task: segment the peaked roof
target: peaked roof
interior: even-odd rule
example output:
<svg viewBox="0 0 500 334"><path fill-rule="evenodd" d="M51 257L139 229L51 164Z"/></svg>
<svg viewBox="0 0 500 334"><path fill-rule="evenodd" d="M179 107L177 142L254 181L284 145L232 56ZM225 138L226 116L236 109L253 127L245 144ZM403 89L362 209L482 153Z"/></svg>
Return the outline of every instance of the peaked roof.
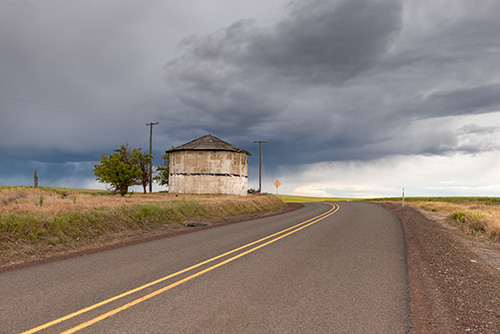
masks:
<svg viewBox="0 0 500 334"><path fill-rule="evenodd" d="M246 151L224 141L210 134L204 136L174 148L166 151L168 152L190 150L228 151L236 152L240 153L244 153L248 155L252 155Z"/></svg>

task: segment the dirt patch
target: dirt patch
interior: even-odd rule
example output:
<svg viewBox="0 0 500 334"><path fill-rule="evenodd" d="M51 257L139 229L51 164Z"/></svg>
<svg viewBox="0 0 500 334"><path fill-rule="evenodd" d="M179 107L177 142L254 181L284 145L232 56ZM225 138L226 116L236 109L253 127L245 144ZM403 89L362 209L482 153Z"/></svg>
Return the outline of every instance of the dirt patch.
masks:
<svg viewBox="0 0 500 334"><path fill-rule="evenodd" d="M414 208L390 204L383 204L401 219L404 230L407 244L411 307L415 333L499 333L500 323L500 268L496 261L489 261L498 255L498 248L493 244L484 240L474 239L448 224L443 217L436 220L430 219ZM490 256L479 255L486 252Z"/></svg>
<svg viewBox="0 0 500 334"><path fill-rule="evenodd" d="M186 224L165 225L152 229L148 229L122 232L110 234L96 240L87 240L69 247L62 245L47 248L42 252L27 252L28 244L19 244L19 249L24 249L17 254L11 250L9 255L11 259L8 263L0 265L0 273L11 270L60 260L99 252L107 250L155 240L174 236L191 232L249 220L258 219L296 210L304 206L293 202L277 210L247 214L230 217L209 220L205 222L205 226L191 227Z"/></svg>

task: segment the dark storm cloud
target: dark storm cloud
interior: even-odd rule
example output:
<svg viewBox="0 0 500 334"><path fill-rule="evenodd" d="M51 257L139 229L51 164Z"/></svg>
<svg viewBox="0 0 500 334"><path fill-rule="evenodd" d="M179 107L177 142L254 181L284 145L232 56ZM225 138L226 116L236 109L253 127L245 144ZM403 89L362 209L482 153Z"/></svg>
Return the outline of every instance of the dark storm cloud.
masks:
<svg viewBox="0 0 500 334"><path fill-rule="evenodd" d="M346 105L344 101L330 101L324 96L348 80L376 66L401 29L401 3L397 1L370 2L362 1L333 2L315 1L311 2L296 2L290 5L287 17L275 25L268 27L256 27L252 21L241 21L210 35L189 37L180 44L181 56L169 62L165 67L169 90L186 108L184 115L196 123L214 132L233 135L251 132L287 141L291 138L305 137L305 131L309 132L309 144L314 144L314 136L325 126L325 130L339 118L344 118ZM269 128L275 129L275 133L270 133ZM317 89L321 91L316 98Z"/></svg>
<svg viewBox="0 0 500 334"><path fill-rule="evenodd" d="M41 181L43 185L55 184L54 180L74 178L76 183L92 177L91 161L96 161L102 153L108 154L121 143L128 141L135 146L146 146L148 133L144 124L152 119L145 113L137 111L151 85L152 78L146 70L144 54L148 48L148 39L143 38L144 32L143 18L150 16L150 7L140 4L106 1L72 2L55 0L51 1L2 1L0 5L0 184L32 184L33 171L38 170L43 177ZM80 170L78 166L86 166L85 171ZM161 84L161 74L157 81Z"/></svg>
<svg viewBox="0 0 500 334"><path fill-rule="evenodd" d="M500 2L496 0L473 2L466 0L293 0L262 22L262 15L232 14L238 6L237 0L217 1L208 5L196 0L128 2L115 0L81 2L24 0L0 3L0 139L1 175L20 169L27 173L36 167L45 172L72 175L82 166L87 166L87 175L91 176L91 162L126 141L135 147L147 147L150 134L144 123L160 121L160 125L154 128L156 157L171 145L179 145L209 132L255 154L259 150L252 140L267 140L264 149L269 170L285 165L335 161L381 159L389 156L474 154L499 149L495 142L500 133L494 123L485 127L485 116L495 118L500 108L500 19ZM254 2L263 9L278 5L278 1ZM251 158L250 169L255 170L256 159Z"/></svg>
<svg viewBox="0 0 500 334"><path fill-rule="evenodd" d="M249 62L259 66L263 66L264 70L277 71L279 75L315 84L326 82L338 82L359 74L363 70L368 69L378 62L390 43L396 36L401 26L401 3L393 1L376 2L358 1L347 1L335 4L329 1L311 1L292 4L289 18L281 22L271 31L266 31L254 37L249 46Z"/></svg>
<svg viewBox="0 0 500 334"><path fill-rule="evenodd" d="M330 1L315 1L290 5L290 15L275 26L260 28L255 26L252 21L240 21L209 36L193 36L184 40L180 45L183 56L169 62L166 66L166 76L167 82L179 87L178 91L189 88L194 89L195 93L228 97L240 98L237 93L245 93L244 88L256 88L262 84L274 90L294 91L303 89L302 83L315 85L327 82L342 82L346 79L355 76L377 63L397 34L401 26L401 3L397 1L369 2L357 0L352 0L335 4ZM272 84L269 80L282 79Z"/></svg>
<svg viewBox="0 0 500 334"><path fill-rule="evenodd" d="M438 117L454 115L479 114L500 110L500 84L489 84L472 87L461 87L453 90L445 91L439 91L431 94L423 99L420 103L416 103L419 109L416 113L423 117Z"/></svg>
<svg viewBox="0 0 500 334"><path fill-rule="evenodd" d="M257 27L253 21L240 21L213 34L192 36L180 43L181 56L167 63L165 70L169 92L183 105L186 117L209 131L240 140L248 140L249 135L270 139L274 145L266 145L274 162L298 163L352 159L367 160L395 154L447 154L451 152L489 149L480 140L463 145L463 136L445 123L427 121L424 128L416 122L454 116L480 114L497 111L500 107L500 84L493 55L498 56L498 40L492 32L499 26L492 11L499 6L492 1L474 9L466 3L449 4L449 12L439 13L440 8L414 1L296 1L289 4L286 17L273 26Z"/></svg>

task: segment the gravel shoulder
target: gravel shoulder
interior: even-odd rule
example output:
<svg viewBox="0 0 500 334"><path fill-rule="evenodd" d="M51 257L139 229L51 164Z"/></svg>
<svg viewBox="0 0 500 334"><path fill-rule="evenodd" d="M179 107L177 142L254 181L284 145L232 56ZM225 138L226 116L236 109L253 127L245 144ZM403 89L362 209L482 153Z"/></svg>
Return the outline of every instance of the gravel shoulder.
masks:
<svg viewBox="0 0 500 334"><path fill-rule="evenodd" d="M485 239L471 237L449 224L444 217L428 217L416 209L392 204L382 204L401 219L405 234L407 247L411 305L414 333L500 333L500 246Z"/></svg>

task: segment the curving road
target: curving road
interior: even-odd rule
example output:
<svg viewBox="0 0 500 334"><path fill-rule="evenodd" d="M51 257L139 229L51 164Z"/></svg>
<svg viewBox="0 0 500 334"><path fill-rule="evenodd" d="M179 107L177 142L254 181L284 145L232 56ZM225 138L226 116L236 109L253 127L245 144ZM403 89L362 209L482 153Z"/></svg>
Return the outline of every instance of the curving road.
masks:
<svg viewBox="0 0 500 334"><path fill-rule="evenodd" d="M234 224L43 265L16 270L0 274L0 333L220 333L406 333L411 329L404 236L400 222L393 214L374 204L360 203L314 203L296 211L277 216Z"/></svg>

